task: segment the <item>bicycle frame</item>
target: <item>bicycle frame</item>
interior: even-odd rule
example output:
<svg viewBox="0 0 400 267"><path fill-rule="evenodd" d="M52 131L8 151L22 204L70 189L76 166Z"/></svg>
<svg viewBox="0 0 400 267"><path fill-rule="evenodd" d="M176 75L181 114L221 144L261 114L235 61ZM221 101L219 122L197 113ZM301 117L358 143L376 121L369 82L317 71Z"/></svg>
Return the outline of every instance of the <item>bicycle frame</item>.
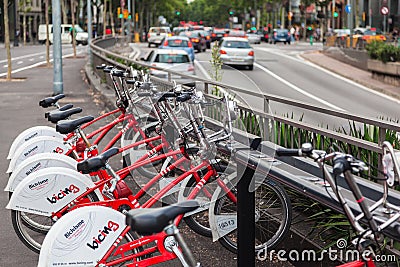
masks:
<svg viewBox="0 0 400 267"><path fill-rule="evenodd" d="M175 253L166 249L164 244L167 236L164 232L143 237L119 246L119 242L131 230L128 225L114 243L117 245L111 247L100 261L97 262L103 266L112 266L133 260L131 264L127 262L126 266L147 266L171 260L177 257ZM126 198L96 202L92 203L79 204L72 209L92 205L97 205L106 206L118 210L123 206L133 208L150 208L166 194L171 189L185 179L192 175L196 177L197 183L192 190L186 200L195 199L198 194L209 179L217 174L214 168L205 159L201 164L191 169L175 179L168 185L157 193L141 206L137 200L145 194L146 190L152 186L155 182L163 176L160 174L155 177L143 188L134 196L129 196ZM217 178L218 183L227 194L236 204L236 197L224 183L221 179ZM201 179L198 175L198 171L205 167L209 170ZM137 253L131 253L136 250L152 243L156 244ZM174 221L175 226L179 225L184 215L179 215ZM181 163L176 162L169 167L172 169ZM160 255L150 256L152 253L160 252ZM120 257L117 259L107 260L111 257L116 257ZM188 160L182 157L182 162ZM144 258L139 261L135 261L139 258Z"/></svg>

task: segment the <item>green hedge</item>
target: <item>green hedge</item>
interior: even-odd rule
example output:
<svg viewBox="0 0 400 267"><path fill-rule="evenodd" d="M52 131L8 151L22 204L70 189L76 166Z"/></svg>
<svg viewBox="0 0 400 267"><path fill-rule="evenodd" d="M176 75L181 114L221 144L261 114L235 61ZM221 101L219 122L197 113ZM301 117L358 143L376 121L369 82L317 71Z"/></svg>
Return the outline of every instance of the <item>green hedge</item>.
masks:
<svg viewBox="0 0 400 267"><path fill-rule="evenodd" d="M400 48L395 46L394 45L379 41L374 41L366 45L366 49L370 58L373 59L379 60L385 63L388 62L400 62Z"/></svg>

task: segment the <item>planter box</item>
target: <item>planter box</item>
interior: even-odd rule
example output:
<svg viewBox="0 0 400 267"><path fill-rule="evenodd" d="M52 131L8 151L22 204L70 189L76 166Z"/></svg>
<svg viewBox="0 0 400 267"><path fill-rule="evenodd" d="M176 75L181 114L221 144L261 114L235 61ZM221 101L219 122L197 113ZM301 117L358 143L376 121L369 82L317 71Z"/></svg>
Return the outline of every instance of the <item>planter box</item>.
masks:
<svg viewBox="0 0 400 267"><path fill-rule="evenodd" d="M372 77L376 79L395 86L400 86L400 62L390 62L384 63L380 61L376 60L373 60L369 59L368 62L368 70L372 72Z"/></svg>

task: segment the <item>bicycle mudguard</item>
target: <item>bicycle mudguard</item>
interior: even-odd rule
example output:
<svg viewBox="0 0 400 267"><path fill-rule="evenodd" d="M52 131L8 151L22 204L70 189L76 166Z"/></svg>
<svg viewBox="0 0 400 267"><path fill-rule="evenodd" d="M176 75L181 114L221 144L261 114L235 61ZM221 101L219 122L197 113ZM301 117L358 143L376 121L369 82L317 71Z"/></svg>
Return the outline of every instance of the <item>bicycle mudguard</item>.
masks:
<svg viewBox="0 0 400 267"><path fill-rule="evenodd" d="M90 177L84 175L74 170L61 167L52 167L36 171L24 179L15 189L6 208L46 216L52 216L52 213L58 211L73 201L79 196L85 192L87 188L95 186ZM104 199L98 190L96 193L100 200Z"/></svg>
<svg viewBox="0 0 400 267"><path fill-rule="evenodd" d="M216 200L219 198L222 192L222 187L217 187L213 194L209 208L209 220L210 226L212 233L213 242L217 241L220 238L228 234L237 228L237 212L231 213L225 213L222 215L218 215L214 214ZM238 174L234 173L229 175L227 179L223 181L227 184L229 180L234 180Z"/></svg>
<svg viewBox="0 0 400 267"><path fill-rule="evenodd" d="M106 207L98 206L88 206L75 209L64 216L50 229L43 242L39 257L38 267L57 266L72 266L76 267L81 266L97 266L97 262L105 255L108 249L112 247L114 243L126 228L125 217L122 213Z"/></svg>
<svg viewBox="0 0 400 267"><path fill-rule="evenodd" d="M52 167L63 167L75 170L77 165L77 161L70 157L63 154L52 153L46 152L48 153L40 153L28 158L19 164L12 173L9 178L8 183L4 190L5 191L13 192L19 183L23 180L30 174L41 169Z"/></svg>
<svg viewBox="0 0 400 267"><path fill-rule="evenodd" d="M33 138L43 136L49 136L58 137L62 139L66 136L56 132L55 128L47 126L35 126L25 130L16 137L13 142L9 150L8 154L7 159L12 159L13 156L15 152L23 143L28 141L32 139Z"/></svg>
<svg viewBox="0 0 400 267"><path fill-rule="evenodd" d="M70 146L65 144L63 140L58 137L43 136L39 137L33 138L32 139L24 143L15 151L14 155L9 164L9 169L8 167L7 173L13 172L18 165L27 158L40 153L50 152L54 153L65 154L70 148Z"/></svg>

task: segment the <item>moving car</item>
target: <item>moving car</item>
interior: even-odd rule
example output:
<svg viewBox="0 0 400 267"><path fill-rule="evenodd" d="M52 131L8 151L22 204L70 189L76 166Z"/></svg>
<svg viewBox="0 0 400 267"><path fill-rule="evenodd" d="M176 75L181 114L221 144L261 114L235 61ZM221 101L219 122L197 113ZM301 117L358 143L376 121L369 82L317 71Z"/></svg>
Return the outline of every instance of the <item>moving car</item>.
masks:
<svg viewBox="0 0 400 267"><path fill-rule="evenodd" d="M160 45L162 41L165 37L172 36L172 34L169 27L151 27L149 30L147 35L148 47L151 47L152 44L156 45Z"/></svg>
<svg viewBox="0 0 400 267"><path fill-rule="evenodd" d="M285 44L290 44L291 42L291 37L290 32L286 29L274 29L272 37L270 39L270 43L276 44L278 42L282 42Z"/></svg>
<svg viewBox="0 0 400 267"><path fill-rule="evenodd" d="M228 36L229 29L219 28L214 28L211 34L211 37L212 41L217 41L221 40L221 38Z"/></svg>
<svg viewBox="0 0 400 267"><path fill-rule="evenodd" d="M228 36L232 37L236 37L247 38L246 32L242 30L230 30L228 34Z"/></svg>
<svg viewBox="0 0 400 267"><path fill-rule="evenodd" d="M170 37L166 37L159 48L162 49L178 49L186 51L189 55L192 61L194 61L195 57L194 49L193 45L187 36L172 36Z"/></svg>
<svg viewBox="0 0 400 267"><path fill-rule="evenodd" d="M247 38L249 42L249 43L254 44L260 44L261 42L261 38L259 34L251 32L248 32L247 34Z"/></svg>
<svg viewBox="0 0 400 267"><path fill-rule="evenodd" d="M179 72L180 73L188 75L195 75L195 70L193 62L190 58L189 54L185 50L169 49L158 49L151 51L147 58L141 58L144 60L150 65ZM168 78L168 73L164 71L151 68L150 70L150 74L161 78ZM181 79L181 76L177 75L172 75L172 79Z"/></svg>
<svg viewBox="0 0 400 267"><path fill-rule="evenodd" d="M254 50L250 45L248 39L244 38L236 37L225 37L220 40L219 51L220 57L223 63L227 65L234 65L247 66L251 70L253 70L254 58Z"/></svg>
<svg viewBox="0 0 400 267"><path fill-rule="evenodd" d="M200 31L192 31L182 32L181 31L180 36L187 36L190 40L192 43L195 50L199 52L203 52L206 51L207 47L207 42L202 30L198 30Z"/></svg>

